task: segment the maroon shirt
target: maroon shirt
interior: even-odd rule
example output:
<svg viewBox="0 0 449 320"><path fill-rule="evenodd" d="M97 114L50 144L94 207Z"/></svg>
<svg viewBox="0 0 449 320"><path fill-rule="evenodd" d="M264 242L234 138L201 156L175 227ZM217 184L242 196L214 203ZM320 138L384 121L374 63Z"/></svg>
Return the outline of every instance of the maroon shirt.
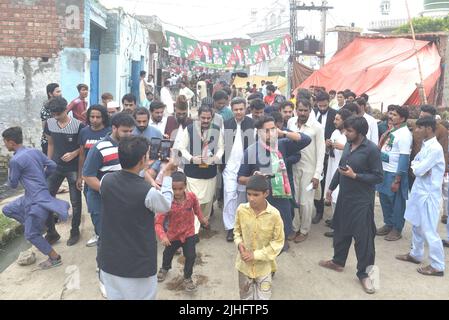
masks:
<svg viewBox="0 0 449 320"><path fill-rule="evenodd" d="M67 112L73 111L73 117L80 121L84 124L86 124L87 117L86 116L87 105L87 101L83 100L82 99L78 97L69 104L67 108Z"/></svg>

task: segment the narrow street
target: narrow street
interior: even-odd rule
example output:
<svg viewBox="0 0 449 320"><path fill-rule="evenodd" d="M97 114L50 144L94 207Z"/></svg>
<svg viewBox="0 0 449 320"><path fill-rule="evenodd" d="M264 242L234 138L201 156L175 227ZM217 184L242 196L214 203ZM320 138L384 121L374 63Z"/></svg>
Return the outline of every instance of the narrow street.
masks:
<svg viewBox="0 0 449 320"><path fill-rule="evenodd" d="M273 300L318 299L392 299L396 300L413 299L448 299L449 285L448 277L425 277L416 272L416 265L398 261L393 257L397 254L406 253L409 248L411 234L409 224L405 229L404 238L396 242L388 242L379 236L376 240L376 263L380 269L380 289L375 295L368 295L363 292L355 274L356 261L354 251L351 250L345 271L341 274L318 267L318 260L332 258L332 240L323 236L327 230L323 221L318 225L313 225L311 233L307 241L301 244L291 243L291 249L277 259L279 269L275 276L273 284ZM91 220L83 209L82 238L78 244L70 248L65 245L69 231L70 223L60 224L56 227L62 236L55 248L63 256L63 266L45 271L35 271L37 264L23 268L14 263L0 275L0 299L25 300L31 299L66 300L86 299L91 300L103 299L99 289L95 263L96 249L85 247L86 241L91 237L93 230ZM215 299L222 300L235 300L239 298L237 272L234 267L236 252L234 244L225 242L225 233L222 228L221 212L217 210L211 220L213 230L203 235L197 247L197 260L194 270L194 280L199 284L196 293L185 293L181 287L183 262L182 256L175 256L172 269L169 273L166 281L158 286L158 300L184 299L203 300ZM376 206L376 221L379 226L382 221L380 207ZM158 253L158 266L161 262L163 247L159 244ZM445 235L444 225L439 224L440 235ZM35 250L39 263L45 258ZM64 194L60 197L68 200L68 194Z"/></svg>

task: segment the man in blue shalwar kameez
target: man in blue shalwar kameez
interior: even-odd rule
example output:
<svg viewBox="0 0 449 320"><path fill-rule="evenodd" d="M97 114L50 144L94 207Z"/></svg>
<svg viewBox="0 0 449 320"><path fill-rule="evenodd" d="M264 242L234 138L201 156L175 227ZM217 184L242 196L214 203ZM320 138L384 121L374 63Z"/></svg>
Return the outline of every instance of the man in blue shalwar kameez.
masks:
<svg viewBox="0 0 449 320"><path fill-rule="evenodd" d="M22 145L23 141L22 131L20 127L14 127L5 130L2 135L6 148L14 154L9 164L9 168L8 185L12 188L16 188L20 182L25 190L25 195L10 203L3 208L4 215L8 217L16 220L24 226L25 232L25 238L35 246L41 252L50 258L42 263L38 266L43 269L47 269L58 266L62 264L61 256L56 252L42 235L45 231L46 221L50 213L54 212L58 214L61 220L67 220L69 205L67 202L52 197L49 192L46 179L56 168L56 163L48 159L40 150L25 147Z"/></svg>

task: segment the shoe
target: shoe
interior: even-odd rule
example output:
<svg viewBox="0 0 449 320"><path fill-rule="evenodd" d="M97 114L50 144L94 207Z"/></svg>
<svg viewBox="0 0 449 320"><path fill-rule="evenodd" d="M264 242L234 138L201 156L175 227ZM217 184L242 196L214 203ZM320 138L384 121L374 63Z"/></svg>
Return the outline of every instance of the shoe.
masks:
<svg viewBox="0 0 449 320"><path fill-rule="evenodd" d="M197 287L191 278L187 279L184 279L183 283L184 285L185 290L188 292L192 292L197 290Z"/></svg>
<svg viewBox="0 0 449 320"><path fill-rule="evenodd" d="M447 218L449 217L445 216L442 216L441 221L442 224L447 224Z"/></svg>
<svg viewBox="0 0 449 320"><path fill-rule="evenodd" d="M334 231L329 231L331 232L326 232L325 231L324 236L329 238L333 238L334 234Z"/></svg>
<svg viewBox="0 0 449 320"><path fill-rule="evenodd" d="M233 242L234 240L234 236L233 232L234 230L232 229L230 230L228 230L226 240L229 242Z"/></svg>
<svg viewBox="0 0 449 320"><path fill-rule="evenodd" d="M80 234L78 233L74 233L76 234L71 234L70 237L67 242L67 246L72 246L76 244L79 240L80 238Z"/></svg>
<svg viewBox="0 0 449 320"><path fill-rule="evenodd" d="M166 278L168 271L169 270L166 270L162 268L158 271L157 278L158 282L163 282Z"/></svg>
<svg viewBox="0 0 449 320"><path fill-rule="evenodd" d="M400 255L396 255L396 259L401 261L410 262L416 264L420 264L421 262L413 257L408 253L409 254Z"/></svg>
<svg viewBox="0 0 449 320"><path fill-rule="evenodd" d="M385 236L384 240L385 239L387 241L396 241L402 238L401 232L398 231L394 229L392 230L391 230L389 234Z"/></svg>
<svg viewBox="0 0 449 320"><path fill-rule="evenodd" d="M332 228L332 219L329 219L325 221L325 225L330 228Z"/></svg>
<svg viewBox="0 0 449 320"><path fill-rule="evenodd" d="M293 241L295 238L297 234L294 232L290 234L287 238L288 241Z"/></svg>
<svg viewBox="0 0 449 320"><path fill-rule="evenodd" d="M317 212L315 216L312 220L312 224L318 224L321 220L323 216L323 213L319 213Z"/></svg>
<svg viewBox="0 0 449 320"><path fill-rule="evenodd" d="M344 267L338 265L333 262L333 260L331 260L325 261L323 260L319 262L319 265L322 267L333 270L339 272L343 272L344 268Z"/></svg>
<svg viewBox="0 0 449 320"><path fill-rule="evenodd" d="M92 247L96 246L99 238L99 236L95 235L86 243L86 247Z"/></svg>
<svg viewBox="0 0 449 320"><path fill-rule="evenodd" d="M365 277L367 278L360 279L360 282L364 290L367 294L373 294L375 293L375 289L371 280L369 277Z"/></svg>
<svg viewBox="0 0 449 320"><path fill-rule="evenodd" d="M417 271L421 274L431 276L444 276L444 271L439 271L435 269L430 265L424 267L422 266L417 268Z"/></svg>
<svg viewBox="0 0 449 320"><path fill-rule="evenodd" d="M389 234L393 228L392 226L384 225L384 226L378 229L377 228L376 235L381 236L385 236Z"/></svg>
<svg viewBox="0 0 449 320"><path fill-rule="evenodd" d="M58 233L51 234L47 233L45 236L45 240L51 245L53 245L57 242L58 242L61 237Z"/></svg>
<svg viewBox="0 0 449 320"><path fill-rule="evenodd" d="M442 240L443 247L449 247L449 241L446 240Z"/></svg>
<svg viewBox="0 0 449 320"><path fill-rule="evenodd" d="M47 270L62 265L62 260L60 255L58 258L59 259L55 259L49 258L45 261L39 264L38 267L42 270Z"/></svg>
<svg viewBox="0 0 449 320"><path fill-rule="evenodd" d="M294 243L299 243L303 242L307 239L308 235L305 235L301 233L298 233L295 238L294 241Z"/></svg>

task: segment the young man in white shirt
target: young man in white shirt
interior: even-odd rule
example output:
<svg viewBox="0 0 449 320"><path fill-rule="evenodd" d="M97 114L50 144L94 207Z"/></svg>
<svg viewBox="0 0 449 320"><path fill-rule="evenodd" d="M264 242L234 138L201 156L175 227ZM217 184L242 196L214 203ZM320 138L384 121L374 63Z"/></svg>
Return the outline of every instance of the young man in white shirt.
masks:
<svg viewBox="0 0 449 320"><path fill-rule="evenodd" d="M161 94L160 98L162 103L166 105L166 115L172 115L174 111L174 103L172 95L170 89L170 81L168 80L167 79L164 83L164 88L163 86L161 90Z"/></svg>
<svg viewBox="0 0 449 320"><path fill-rule="evenodd" d="M417 271L421 274L431 276L444 276L445 262L443 245L437 230L442 193L441 187L445 171L445 160L443 149L436 138L435 134L436 128L436 122L434 118L430 117L425 117L417 120L416 127L416 132L424 138L423 146L412 162L411 167L416 178L413 185L405 214L405 218L413 225L412 234L412 248L410 252L404 255L399 255L395 257L399 260L419 264L424 260L424 246L426 241L429 247L429 253L430 265L418 267Z"/></svg>
<svg viewBox="0 0 449 320"><path fill-rule="evenodd" d="M380 201L384 217L384 226L377 231L377 235L384 236L386 241L395 241L400 239L402 230L404 226L404 214L409 187L408 178L408 173L411 149L413 140L413 136L407 126L407 121L409 114L407 107L395 106L394 110L389 114L394 127L387 133L387 138L381 149L382 164L384 173L384 178L383 183L378 185L376 189L379 193Z"/></svg>

